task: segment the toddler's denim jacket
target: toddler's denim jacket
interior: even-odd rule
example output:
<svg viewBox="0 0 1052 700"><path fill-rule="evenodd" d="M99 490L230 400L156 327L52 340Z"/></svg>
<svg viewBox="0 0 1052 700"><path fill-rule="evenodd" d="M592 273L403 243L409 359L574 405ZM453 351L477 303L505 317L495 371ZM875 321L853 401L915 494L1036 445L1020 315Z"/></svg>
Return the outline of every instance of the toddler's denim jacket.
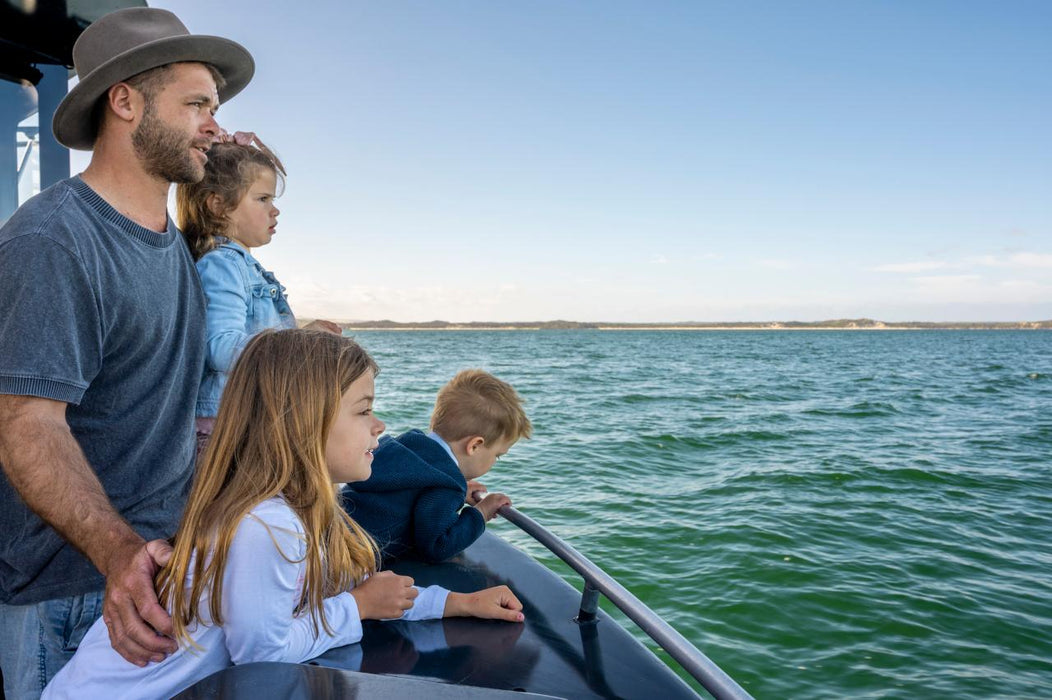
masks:
<svg viewBox="0 0 1052 700"><path fill-rule="evenodd" d="M207 359L197 401L197 416L212 417L216 415L222 391L235 361L251 337L268 328L295 328L296 322L285 296L285 288L244 248L229 239L221 239L221 245L203 256L196 264L207 303L206 321Z"/></svg>

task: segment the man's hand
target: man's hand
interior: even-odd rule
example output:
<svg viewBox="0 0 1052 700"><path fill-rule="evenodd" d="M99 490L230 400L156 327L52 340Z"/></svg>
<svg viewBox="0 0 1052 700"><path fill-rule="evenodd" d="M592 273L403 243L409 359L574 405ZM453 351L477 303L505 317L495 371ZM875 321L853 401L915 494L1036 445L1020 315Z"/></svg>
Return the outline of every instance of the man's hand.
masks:
<svg viewBox="0 0 1052 700"><path fill-rule="evenodd" d="M496 516L499 509L505 505L511 506L511 500L507 495L500 493L493 493L487 495L478 502L475 506L483 515L487 522Z"/></svg>
<svg viewBox="0 0 1052 700"><path fill-rule="evenodd" d="M390 571L379 571L351 590L358 607L360 619L389 619L400 618L405 611L413 607L418 591L413 586L413 579L407 576L398 575Z"/></svg>
<svg viewBox="0 0 1052 700"><path fill-rule="evenodd" d="M326 331L338 335L342 335L342 328L336 323L326 320L319 320L321 319L312 321L303 327L306 329Z"/></svg>
<svg viewBox="0 0 1052 700"><path fill-rule="evenodd" d="M466 503L473 506L478 504L487 492L487 488L480 482L476 480L469 480L467 483L467 488Z"/></svg>
<svg viewBox="0 0 1052 700"><path fill-rule="evenodd" d="M521 602L507 586L501 585L471 593L450 593L447 599L444 613L445 617L461 617L465 616L489 619L495 619L521 623L524 619Z"/></svg>
<svg viewBox="0 0 1052 700"><path fill-rule="evenodd" d="M154 575L171 559L172 547L165 540L155 540L147 543L131 542L116 549L107 561L105 573L107 584L104 601L103 618L107 626L112 646L122 657L138 666L144 666L151 661L159 662L179 647L169 636L173 634L172 619L160 605L154 587Z"/></svg>

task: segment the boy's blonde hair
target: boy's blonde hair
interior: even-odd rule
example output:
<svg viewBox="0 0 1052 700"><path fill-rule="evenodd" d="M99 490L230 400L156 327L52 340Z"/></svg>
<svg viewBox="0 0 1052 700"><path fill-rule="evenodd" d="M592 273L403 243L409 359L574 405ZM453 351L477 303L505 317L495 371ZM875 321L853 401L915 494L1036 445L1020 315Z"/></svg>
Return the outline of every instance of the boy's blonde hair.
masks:
<svg viewBox="0 0 1052 700"><path fill-rule="evenodd" d="M157 578L160 602L170 609L177 642L194 645L188 631L196 623L222 625L223 574L232 540L242 519L259 503L280 494L302 521L306 543L305 578L297 611L309 611L316 634L320 626L332 635L323 608L323 599L349 589L377 568L377 550L371 538L340 508L337 487L332 483L325 460L325 447L344 392L362 374L379 371L373 360L355 341L322 331L295 329L278 331L266 330L251 340L237 361L223 394L211 440L198 462L186 508L174 540L173 557ZM200 600L207 590L209 619L203 619ZM191 587L184 583L192 572Z"/></svg>
<svg viewBox="0 0 1052 700"><path fill-rule="evenodd" d="M522 407L522 399L509 384L480 369L462 370L438 392L432 416L430 429L449 442L472 436L482 436L489 446L501 440L515 441L532 436L532 426Z"/></svg>

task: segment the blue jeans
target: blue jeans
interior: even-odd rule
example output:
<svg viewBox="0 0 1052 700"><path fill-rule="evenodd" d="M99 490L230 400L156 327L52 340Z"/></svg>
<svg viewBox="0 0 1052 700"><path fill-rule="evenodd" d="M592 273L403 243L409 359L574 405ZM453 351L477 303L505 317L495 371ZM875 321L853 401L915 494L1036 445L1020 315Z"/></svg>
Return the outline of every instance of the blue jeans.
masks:
<svg viewBox="0 0 1052 700"><path fill-rule="evenodd" d="M102 613L103 591L77 596L50 600L30 605L0 605L0 668L3 672L4 693L7 700L36 700L49 680L69 661L86 632Z"/></svg>

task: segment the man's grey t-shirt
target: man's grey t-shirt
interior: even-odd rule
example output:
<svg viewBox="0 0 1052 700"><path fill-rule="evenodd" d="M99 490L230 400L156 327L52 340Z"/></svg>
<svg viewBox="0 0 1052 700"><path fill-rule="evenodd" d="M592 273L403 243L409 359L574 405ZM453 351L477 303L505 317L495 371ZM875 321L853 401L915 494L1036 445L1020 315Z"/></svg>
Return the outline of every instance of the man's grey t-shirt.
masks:
<svg viewBox="0 0 1052 700"><path fill-rule="evenodd" d="M72 432L117 511L147 540L174 535L183 508L193 467L195 399L204 364L204 300L193 262L181 235L171 222L163 235L140 226L117 212L77 176L56 184L24 204L0 230L0 394L43 397L67 403L66 417ZM105 581L92 564L25 506L5 475L0 478L0 604L25 604L103 589Z"/></svg>

